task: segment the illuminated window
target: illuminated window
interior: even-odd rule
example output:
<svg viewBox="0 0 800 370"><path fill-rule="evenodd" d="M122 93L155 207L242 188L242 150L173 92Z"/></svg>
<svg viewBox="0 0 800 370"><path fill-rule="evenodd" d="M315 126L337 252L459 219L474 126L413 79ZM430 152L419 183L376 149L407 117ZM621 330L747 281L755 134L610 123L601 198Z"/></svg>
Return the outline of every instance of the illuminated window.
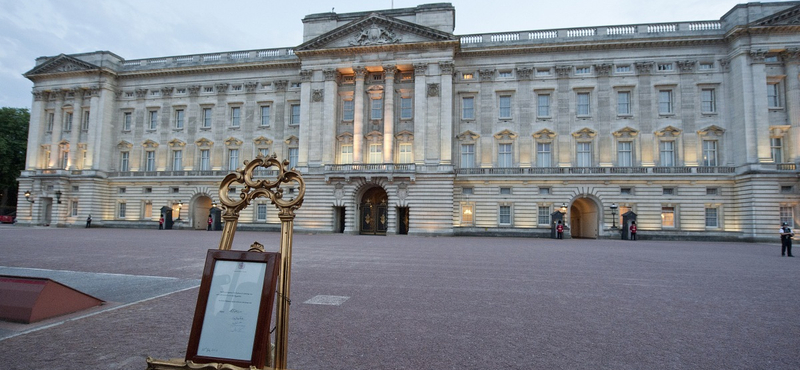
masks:
<svg viewBox="0 0 800 370"><path fill-rule="evenodd" d="M401 143L399 146L399 155L398 162L401 163L412 163L413 161L412 150L412 144L410 143Z"/></svg>
<svg viewBox="0 0 800 370"><path fill-rule="evenodd" d="M383 162L382 148L382 144L370 144L369 147L369 163L377 164Z"/></svg>
<svg viewBox="0 0 800 370"><path fill-rule="evenodd" d="M340 161L341 164L352 164L353 162L353 145L351 144L345 144L341 146Z"/></svg>
<svg viewBox="0 0 800 370"><path fill-rule="evenodd" d="M675 211L674 207L662 207L661 214L662 228L675 228Z"/></svg>

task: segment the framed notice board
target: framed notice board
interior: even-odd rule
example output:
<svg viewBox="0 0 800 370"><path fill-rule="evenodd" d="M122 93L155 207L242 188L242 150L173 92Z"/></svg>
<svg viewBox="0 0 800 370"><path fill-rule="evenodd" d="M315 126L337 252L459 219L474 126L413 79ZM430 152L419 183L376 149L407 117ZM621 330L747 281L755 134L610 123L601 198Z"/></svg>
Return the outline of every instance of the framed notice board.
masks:
<svg viewBox="0 0 800 370"><path fill-rule="evenodd" d="M185 360L197 363L219 362L244 367L254 366L258 368L264 367L268 353L270 325L281 255L277 253L252 252L210 249L207 255Z"/></svg>

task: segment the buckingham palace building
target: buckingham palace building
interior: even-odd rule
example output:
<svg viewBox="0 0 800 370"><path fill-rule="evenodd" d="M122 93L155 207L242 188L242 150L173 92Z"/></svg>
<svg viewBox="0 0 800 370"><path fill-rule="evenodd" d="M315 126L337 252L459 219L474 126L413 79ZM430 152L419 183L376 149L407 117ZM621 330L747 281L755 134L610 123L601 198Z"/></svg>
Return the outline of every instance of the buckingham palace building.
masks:
<svg viewBox="0 0 800 370"><path fill-rule="evenodd" d="M549 29L463 35L454 35L456 11L450 3L423 4L416 7L340 14L332 12L305 16L303 43L287 47L129 60L108 51L41 57L24 76L34 82L26 167L19 177L18 223L81 228L90 214L97 227L156 227L161 214L170 212L176 229L206 229L209 214L218 206L221 178L259 155L275 155L301 172L306 184L304 203L294 223L297 232L441 236L458 235L549 236L555 219L562 219L572 238L615 238L635 219L641 236L656 239L776 240L781 221L794 225L800 203L797 164L800 160L800 1L739 4L716 20ZM239 229L279 230L278 211L266 197L241 212ZM258 172L268 178L273 170Z"/></svg>

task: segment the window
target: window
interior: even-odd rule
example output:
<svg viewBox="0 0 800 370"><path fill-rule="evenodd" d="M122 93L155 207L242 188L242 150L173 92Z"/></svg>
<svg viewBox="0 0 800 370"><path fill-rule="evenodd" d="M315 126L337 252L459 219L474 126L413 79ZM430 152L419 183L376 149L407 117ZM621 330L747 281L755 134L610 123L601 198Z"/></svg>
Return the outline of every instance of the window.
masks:
<svg viewBox="0 0 800 370"><path fill-rule="evenodd" d="M66 132L71 131L73 118L73 113L71 112L67 112L66 115L64 123L63 130L64 131Z"/></svg>
<svg viewBox="0 0 800 370"><path fill-rule="evenodd" d="M145 187L144 189L144 193L150 194L151 192L152 194L152 187Z"/></svg>
<svg viewBox="0 0 800 370"><path fill-rule="evenodd" d="M590 74L591 70L591 68L589 67L576 67L575 72L576 75L579 75Z"/></svg>
<svg viewBox="0 0 800 370"><path fill-rule="evenodd" d="M90 112L89 111L85 111L87 112L84 112L83 117L81 129L83 131L88 131L89 127L90 116Z"/></svg>
<svg viewBox="0 0 800 370"><path fill-rule="evenodd" d="M121 194L125 194L126 192L126 187L121 187L119 188L118 189L118 193Z"/></svg>
<svg viewBox="0 0 800 370"><path fill-rule="evenodd" d="M291 113L290 124L293 125L299 125L300 123L300 105L298 104L292 104L291 107Z"/></svg>
<svg viewBox="0 0 800 370"><path fill-rule="evenodd" d="M265 127L266 127L270 126L270 106L266 105L267 106L261 106L260 109L261 113L260 126Z"/></svg>
<svg viewBox="0 0 800 370"><path fill-rule="evenodd" d="M772 160L776 163L782 163L782 138L778 137L774 137L770 139L771 145L771 154Z"/></svg>
<svg viewBox="0 0 800 370"><path fill-rule="evenodd" d="M231 107L231 126L234 127L240 127L240 116L241 108L239 107Z"/></svg>
<svg viewBox="0 0 800 370"><path fill-rule="evenodd" d="M76 217L78 214L78 201L74 200L72 200L70 204L70 214L72 217Z"/></svg>
<svg viewBox="0 0 800 370"><path fill-rule="evenodd" d="M288 152L289 154L289 159L290 163L289 164L289 168L296 168L298 159L298 148L289 148Z"/></svg>
<svg viewBox="0 0 800 370"><path fill-rule="evenodd" d="M662 190L662 194L665 195L674 195L674 188L663 188Z"/></svg>
<svg viewBox="0 0 800 370"><path fill-rule="evenodd" d="M662 207L661 214L662 228L675 228L675 211L674 207Z"/></svg>
<svg viewBox="0 0 800 370"><path fill-rule="evenodd" d="M155 152L153 151L148 151L146 152L145 171L155 171Z"/></svg>
<svg viewBox="0 0 800 370"><path fill-rule="evenodd" d="M511 206L505 205L501 205L499 208L499 218L498 222L500 225L507 226L511 225Z"/></svg>
<svg viewBox="0 0 800 370"><path fill-rule="evenodd" d="M401 98L400 101L400 109L400 119L407 120L405 119L410 119L413 117L412 100L411 98Z"/></svg>
<svg viewBox="0 0 800 370"><path fill-rule="evenodd" d="M793 208L789 206L781 206L780 209L780 222L783 223L787 223L787 225L794 226L793 217Z"/></svg>
<svg viewBox="0 0 800 370"><path fill-rule="evenodd" d="M591 142L578 142L577 145L577 167L588 167L592 166L592 149Z"/></svg>
<svg viewBox="0 0 800 370"><path fill-rule="evenodd" d="M401 143L399 146L399 155L398 162L401 163L412 163L413 159L412 154L412 147L411 143Z"/></svg>
<svg viewBox="0 0 800 370"><path fill-rule="evenodd" d="M675 141L661 141L659 145L660 145L660 165L666 167L670 167L675 166Z"/></svg>
<svg viewBox="0 0 800 370"><path fill-rule="evenodd" d="M715 89L701 89L701 113L716 113Z"/></svg>
<svg viewBox="0 0 800 370"><path fill-rule="evenodd" d="M623 195L631 195L632 193L632 188L620 188L620 194ZM621 210L620 212L622 213Z"/></svg>
<svg viewBox="0 0 800 370"><path fill-rule="evenodd" d="M343 100L343 107L342 109L343 115L342 117L343 121L353 121L354 119L354 100L350 99L348 100Z"/></svg>
<svg viewBox="0 0 800 370"><path fill-rule="evenodd" d="M144 219L151 219L152 217L152 203L148 203L150 202L144 204L143 220Z"/></svg>
<svg viewBox="0 0 800 370"><path fill-rule="evenodd" d="M462 188L462 194L465 195L473 195L474 193L474 188L470 187L466 187Z"/></svg>
<svg viewBox="0 0 800 370"><path fill-rule="evenodd" d="M718 223L718 209L716 208L705 208L705 225L706 227L715 228L719 226Z"/></svg>
<svg viewBox="0 0 800 370"><path fill-rule="evenodd" d="M630 65L617 65L615 70L617 74L618 73L629 73L632 71Z"/></svg>
<svg viewBox="0 0 800 370"><path fill-rule="evenodd" d="M472 225L474 219L473 215L474 211L474 207L473 204L462 204L461 221L462 225Z"/></svg>
<svg viewBox="0 0 800 370"><path fill-rule="evenodd" d="M673 69L673 64L671 63L661 63L657 64L657 70L660 71L672 71Z"/></svg>
<svg viewBox="0 0 800 370"><path fill-rule="evenodd" d="M673 97L672 90L659 90L658 110L659 114L665 115L666 114L673 114Z"/></svg>
<svg viewBox="0 0 800 370"><path fill-rule="evenodd" d="M149 127L147 127L151 130L156 130L158 125L158 112L156 111L149 111Z"/></svg>
<svg viewBox="0 0 800 370"><path fill-rule="evenodd" d="M718 195L719 193L719 189L717 188L707 188L706 191L706 195Z"/></svg>
<svg viewBox="0 0 800 370"><path fill-rule="evenodd" d="M780 91L779 87L781 86L777 83L771 83L767 85L767 89L768 107L771 108L780 108L781 106Z"/></svg>
<svg viewBox="0 0 800 370"><path fill-rule="evenodd" d="M549 76L550 74L550 69L536 69L535 75L538 77Z"/></svg>
<svg viewBox="0 0 800 370"><path fill-rule="evenodd" d="M552 167L552 148L551 150L552 144L550 143L537 143L537 157L536 159L538 167Z"/></svg>
<svg viewBox="0 0 800 370"><path fill-rule="evenodd" d="M501 187L500 190L500 194L503 195L511 195L511 188L505 187Z"/></svg>
<svg viewBox="0 0 800 370"><path fill-rule="evenodd" d="M547 187L540 187L539 190L539 194L542 195L550 195L551 193L551 188Z"/></svg>
<svg viewBox="0 0 800 370"><path fill-rule="evenodd" d="M550 110L550 94L539 94L538 96L537 113L537 117L551 117Z"/></svg>
<svg viewBox="0 0 800 370"><path fill-rule="evenodd" d="M501 143L498 147L498 167L503 168L507 168L512 167L513 163L512 156L512 144L508 143Z"/></svg>
<svg viewBox="0 0 800 370"><path fill-rule="evenodd" d="M182 159L182 150L173 150L173 163L172 170L175 171L179 171L183 170Z"/></svg>
<svg viewBox="0 0 800 370"><path fill-rule="evenodd" d="M781 188L780 193L785 194L791 194L795 191L794 190L793 186L789 185L790 186L781 186Z"/></svg>
<svg viewBox="0 0 800 370"><path fill-rule="evenodd" d="M370 119L373 120L378 120L382 119L383 107L383 103L382 99L371 99L370 102Z"/></svg>
<svg viewBox="0 0 800 370"><path fill-rule="evenodd" d="M462 119L467 120L471 120L475 118L474 105L474 97L463 97L462 100Z"/></svg>
<svg viewBox="0 0 800 370"><path fill-rule="evenodd" d="M474 167L475 163L474 159L475 159L475 144L461 144L461 159L460 164L462 168L470 168Z"/></svg>
<svg viewBox="0 0 800 370"><path fill-rule="evenodd" d="M130 153L126 151L127 152L121 152L120 161L120 171L129 171L129 164L130 156L129 158Z"/></svg>
<svg viewBox="0 0 800 370"><path fill-rule="evenodd" d="M474 78L474 74L472 73L463 73L462 75L462 79L465 80L472 80Z"/></svg>
<svg viewBox="0 0 800 370"><path fill-rule="evenodd" d="M257 221L266 221L267 208L267 204L260 203L262 204L257 204Z"/></svg>
<svg viewBox="0 0 800 370"><path fill-rule="evenodd" d="M499 96L499 119L511 119L511 96Z"/></svg>
<svg viewBox="0 0 800 370"><path fill-rule="evenodd" d="M588 116L590 113L590 107L589 105L590 97L589 93L577 93L577 116Z"/></svg>
<svg viewBox="0 0 800 370"><path fill-rule="evenodd" d="M212 123L212 108L203 108L202 117L202 128L210 128Z"/></svg>
<svg viewBox="0 0 800 370"><path fill-rule="evenodd" d="M631 115L630 95L630 91L621 91L616 95L618 95L617 114L620 115Z"/></svg>
<svg viewBox="0 0 800 370"><path fill-rule="evenodd" d="M119 203L118 206L118 218L122 218L121 219L126 217L126 203Z"/></svg>
<svg viewBox="0 0 800 370"><path fill-rule="evenodd" d="M776 55L769 55L771 56L766 56L764 59L765 62L770 63L778 62L778 56Z"/></svg>
<svg viewBox="0 0 800 370"><path fill-rule="evenodd" d="M538 212L537 223L540 225L549 225L551 221L550 208L549 206L539 206L538 208Z"/></svg>
<svg viewBox="0 0 800 370"><path fill-rule="evenodd" d="M48 113L47 128L47 132L51 132L53 131L54 119L54 113Z"/></svg>
<svg viewBox="0 0 800 370"><path fill-rule="evenodd" d="M353 162L353 145L351 144L345 144L341 146L340 163L343 164L352 164Z"/></svg>
<svg viewBox="0 0 800 370"><path fill-rule="evenodd" d="M131 129L132 117L132 113L130 112L124 112L123 117L123 123L122 130L125 131L130 131Z"/></svg>
<svg viewBox="0 0 800 370"><path fill-rule="evenodd" d="M620 167L628 167L632 166L632 142L628 141L619 141L617 148L617 165Z"/></svg>
<svg viewBox="0 0 800 370"><path fill-rule="evenodd" d="M717 140L703 140L703 166L718 166L717 155Z"/></svg>
<svg viewBox="0 0 800 370"><path fill-rule="evenodd" d="M61 164L61 168L66 169L68 168L69 164L69 152L68 150L64 150L62 153Z"/></svg>
<svg viewBox="0 0 800 370"><path fill-rule="evenodd" d="M369 159L368 157L369 162L374 164L381 163L383 162L382 149L382 144L370 144L369 147Z"/></svg>
<svg viewBox="0 0 800 370"><path fill-rule="evenodd" d="M179 109L175 111L175 129L183 129L184 127L184 111L183 109Z"/></svg>
<svg viewBox="0 0 800 370"><path fill-rule="evenodd" d="M631 207L627 206L619 206L619 213L618 218L619 216L618 223L619 225L623 225L624 224L623 219L623 215L630 211L631 211Z"/></svg>
<svg viewBox="0 0 800 370"><path fill-rule="evenodd" d="M200 149L200 170L206 171L210 170L210 150L206 149L202 149L201 151Z"/></svg>
<svg viewBox="0 0 800 370"><path fill-rule="evenodd" d="M709 62L707 63L700 63L699 65L699 69L702 70L710 70L714 68L714 64L713 62Z"/></svg>
<svg viewBox="0 0 800 370"><path fill-rule="evenodd" d="M239 150L237 149L229 149L228 152L228 170L231 171L237 169L239 161Z"/></svg>
<svg viewBox="0 0 800 370"><path fill-rule="evenodd" d="M512 71L499 71L499 78L512 78Z"/></svg>

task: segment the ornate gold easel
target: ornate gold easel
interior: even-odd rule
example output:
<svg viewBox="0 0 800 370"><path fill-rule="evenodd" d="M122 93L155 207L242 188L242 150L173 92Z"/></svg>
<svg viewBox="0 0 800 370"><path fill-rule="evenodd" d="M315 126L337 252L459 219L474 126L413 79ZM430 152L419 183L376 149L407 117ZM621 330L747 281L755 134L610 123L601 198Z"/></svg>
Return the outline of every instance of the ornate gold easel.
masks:
<svg viewBox="0 0 800 370"><path fill-rule="evenodd" d="M225 222L219 247L220 250L230 250L238 221L240 211L244 209L257 197L268 197L279 210L279 218L281 222L281 239L280 244L281 262L276 293L278 298L276 316L275 358L272 367L276 369L286 369L290 295L291 269L294 211L302 206L305 192L305 182L298 170L286 170L289 164L288 159L281 163L274 154L268 157L260 155L251 161L244 161L244 168L229 174L222 181L219 188L220 203L223 209L222 217ZM163 361L147 357L148 369L158 370L163 369L242 369L234 365L214 363L196 364L190 361ZM275 180L253 179L254 171L259 168L274 168L278 172ZM291 199L285 199L281 184L297 183L297 195ZM237 199L231 199L229 188L238 184L244 185Z"/></svg>

